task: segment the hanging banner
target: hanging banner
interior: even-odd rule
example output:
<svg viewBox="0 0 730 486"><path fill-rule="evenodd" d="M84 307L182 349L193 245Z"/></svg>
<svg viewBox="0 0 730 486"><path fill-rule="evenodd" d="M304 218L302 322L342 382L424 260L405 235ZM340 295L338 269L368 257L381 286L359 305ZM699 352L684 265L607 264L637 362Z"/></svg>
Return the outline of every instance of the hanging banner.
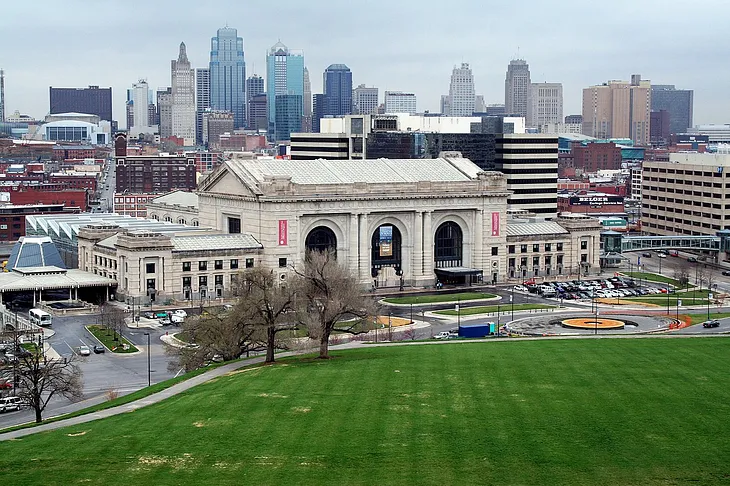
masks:
<svg viewBox="0 0 730 486"><path fill-rule="evenodd" d="M500 213L498 212L492 212L492 229L491 236L496 237L500 236Z"/></svg>
<svg viewBox="0 0 730 486"><path fill-rule="evenodd" d="M279 227L278 236L279 246L286 246L288 243L288 220L278 220L278 229Z"/></svg>
<svg viewBox="0 0 730 486"><path fill-rule="evenodd" d="M393 226L381 226L379 229L379 255L382 257L388 257L392 256L393 252L392 246L393 232Z"/></svg>

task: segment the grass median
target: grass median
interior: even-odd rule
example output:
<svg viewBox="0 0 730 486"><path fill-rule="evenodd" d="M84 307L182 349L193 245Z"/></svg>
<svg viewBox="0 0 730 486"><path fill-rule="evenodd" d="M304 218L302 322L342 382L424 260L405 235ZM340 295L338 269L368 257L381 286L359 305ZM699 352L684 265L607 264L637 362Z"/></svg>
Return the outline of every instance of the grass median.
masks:
<svg viewBox="0 0 730 486"><path fill-rule="evenodd" d="M384 298L384 302L391 304L411 304L415 305L422 304L435 304L449 302L492 299L499 296L493 294L480 292L462 292L460 293L423 295L418 295L402 297Z"/></svg>
<svg viewBox="0 0 730 486"><path fill-rule="evenodd" d="M679 280L661 275L647 272L621 272L625 275L633 278L639 280L654 282L663 283L671 285L676 288L684 288L686 285L681 284Z"/></svg>
<svg viewBox="0 0 730 486"><path fill-rule="evenodd" d="M456 316L458 315L465 316L481 314L494 313L500 311L504 313L511 312L513 308L512 304L507 303L502 305L480 306L460 308L460 312L453 310L441 310L432 312L435 314L451 316ZM553 309L557 306L538 304L514 304L514 311L535 310Z"/></svg>
<svg viewBox="0 0 730 486"><path fill-rule="evenodd" d="M131 342L122 336L115 332L98 325L90 325L85 328L108 349L114 353L123 354L138 352L138 350Z"/></svg>

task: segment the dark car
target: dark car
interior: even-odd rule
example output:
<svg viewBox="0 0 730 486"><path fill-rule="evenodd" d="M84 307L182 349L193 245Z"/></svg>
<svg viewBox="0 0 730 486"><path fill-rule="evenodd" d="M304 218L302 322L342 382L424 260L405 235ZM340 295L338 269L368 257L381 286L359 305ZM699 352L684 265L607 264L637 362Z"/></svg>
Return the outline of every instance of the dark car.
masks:
<svg viewBox="0 0 730 486"><path fill-rule="evenodd" d="M645 252L641 254L641 256L647 258L651 258L652 256L652 254L648 252Z"/></svg>
<svg viewBox="0 0 730 486"><path fill-rule="evenodd" d="M712 328L719 327L720 324L718 320L708 320L710 321L706 321L702 324L704 328Z"/></svg>
<svg viewBox="0 0 730 486"><path fill-rule="evenodd" d="M155 313L154 313L150 311L146 311L142 313L142 316L148 319L155 319Z"/></svg>
<svg viewBox="0 0 730 486"><path fill-rule="evenodd" d="M687 262L694 263L698 261L697 258L693 257L688 257L687 260Z"/></svg>
<svg viewBox="0 0 730 486"><path fill-rule="evenodd" d="M93 352L96 354L101 354L105 353L105 347L101 345L95 345L93 348Z"/></svg>
<svg viewBox="0 0 730 486"><path fill-rule="evenodd" d="M726 270L727 271L723 271L720 273L724 276L730 276L730 271Z"/></svg>

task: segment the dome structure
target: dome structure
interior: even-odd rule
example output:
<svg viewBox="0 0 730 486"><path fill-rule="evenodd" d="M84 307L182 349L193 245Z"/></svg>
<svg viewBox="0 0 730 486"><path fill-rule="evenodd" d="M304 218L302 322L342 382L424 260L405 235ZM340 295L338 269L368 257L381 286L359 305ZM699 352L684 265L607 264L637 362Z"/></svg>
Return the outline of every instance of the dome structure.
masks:
<svg viewBox="0 0 730 486"><path fill-rule="evenodd" d="M20 238L13 248L6 267L7 271L11 271L15 268L21 268L51 266L66 269L66 267L55 245L52 241L50 237L45 236L41 237L32 237L26 236Z"/></svg>

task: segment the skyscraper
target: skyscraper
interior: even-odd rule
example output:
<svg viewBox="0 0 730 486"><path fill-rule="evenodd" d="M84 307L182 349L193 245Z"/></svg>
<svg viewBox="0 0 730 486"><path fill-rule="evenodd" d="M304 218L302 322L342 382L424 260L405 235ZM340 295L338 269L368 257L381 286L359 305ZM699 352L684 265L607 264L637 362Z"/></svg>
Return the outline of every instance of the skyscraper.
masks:
<svg viewBox="0 0 730 486"><path fill-rule="evenodd" d="M529 66L525 60L515 59L510 62L507 70L505 84L505 103L506 113L527 117L528 107L528 100L530 92L530 86L531 84Z"/></svg>
<svg viewBox="0 0 730 486"><path fill-rule="evenodd" d="M527 126L532 128L539 127L546 124L555 124L563 122L563 89L561 83L532 83L530 86L530 92L528 109Z"/></svg>
<svg viewBox="0 0 730 486"><path fill-rule="evenodd" d="M196 137L196 119L195 90L196 86L194 72L188 59L184 42L180 43L178 60L171 60L171 75L172 105L171 109L172 119L172 135L179 138L183 139L186 146L194 145Z"/></svg>
<svg viewBox="0 0 730 486"><path fill-rule="evenodd" d="M353 96L352 100L353 108L353 114L372 114L377 112L379 95L378 88L374 87L367 87L363 84L359 84L353 91Z"/></svg>
<svg viewBox="0 0 730 486"><path fill-rule="evenodd" d="M133 124L132 131L135 136L141 133L151 133L149 111L149 89L148 84L145 79L141 79L132 85L132 99L131 99L133 107Z"/></svg>
<svg viewBox="0 0 730 486"><path fill-rule="evenodd" d="M308 70L305 65L304 71L303 88L303 112L302 131L306 133L312 132L312 99L311 82Z"/></svg>
<svg viewBox="0 0 730 486"><path fill-rule="evenodd" d="M252 99L264 93L264 80L260 75L254 74L246 79L246 96L247 128L251 129L255 129L256 124L255 120L255 116L251 116L252 104Z"/></svg>
<svg viewBox="0 0 730 486"><path fill-rule="evenodd" d="M157 89L157 117L159 120L159 134L161 139L169 138L173 134L172 115L173 100L172 87Z"/></svg>
<svg viewBox="0 0 730 486"><path fill-rule="evenodd" d="M631 82L623 81L610 81L601 85L592 86L583 90L583 134L603 139L614 138L630 138L638 145L650 144L651 85L648 80L642 80L640 75L632 75Z"/></svg>
<svg viewBox="0 0 730 486"><path fill-rule="evenodd" d="M210 108L210 70L207 68L198 68L196 71L196 144L203 144L203 113Z"/></svg>
<svg viewBox="0 0 730 486"><path fill-rule="evenodd" d="M280 41L270 48L267 58L267 94L269 129L269 137L274 141L289 140L291 131L300 132L301 128L303 109L304 83L304 57L301 51L291 51ZM286 106L280 109L276 106L281 100ZM296 110L296 96L299 100L299 108ZM276 123L284 123L279 128Z"/></svg>
<svg viewBox="0 0 730 486"><path fill-rule="evenodd" d="M323 76L323 81L324 93L326 100L326 115L335 116L341 116L351 114L352 110L352 74L349 68L343 64L332 64L325 69Z"/></svg>
<svg viewBox="0 0 730 486"><path fill-rule="evenodd" d="M87 88L58 88L50 87L50 114L56 114L72 112L98 115L101 120L112 121L112 88L101 88L98 86L90 86Z"/></svg>
<svg viewBox="0 0 730 486"><path fill-rule="evenodd" d="M693 127L693 90L677 90L674 85L652 85L651 90L651 111L658 112L664 110L669 113L669 129L670 133L684 133L689 128Z"/></svg>
<svg viewBox="0 0 730 486"><path fill-rule="evenodd" d="M397 91L385 91L385 113L391 114L394 113L406 113L414 115L417 111L417 104L416 95L413 93L409 93Z"/></svg>
<svg viewBox="0 0 730 486"><path fill-rule="evenodd" d="M217 30L217 36L211 39L210 72L210 107L216 110L233 112L235 128L246 127L246 98L245 87L246 73L244 57L243 38L237 36L237 29L226 27Z"/></svg>
<svg viewBox="0 0 730 486"><path fill-rule="evenodd" d="M454 67L452 72L449 90L449 113L445 113L450 116L472 116L475 110L475 94L473 74L468 63L462 63L460 67Z"/></svg>

